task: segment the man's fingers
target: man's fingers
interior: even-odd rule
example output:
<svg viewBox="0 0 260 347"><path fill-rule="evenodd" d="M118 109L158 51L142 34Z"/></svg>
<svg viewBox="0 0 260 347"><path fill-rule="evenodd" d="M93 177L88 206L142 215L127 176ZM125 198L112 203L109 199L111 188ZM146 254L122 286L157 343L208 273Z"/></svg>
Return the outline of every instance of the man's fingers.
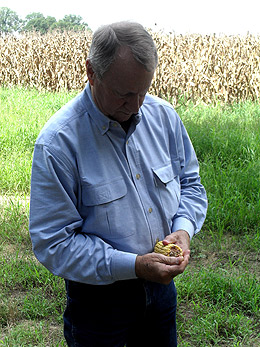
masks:
<svg viewBox="0 0 260 347"><path fill-rule="evenodd" d="M166 257L165 264L170 265L179 265L184 261L184 257L183 256L177 257L170 257L164 256Z"/></svg>
<svg viewBox="0 0 260 347"><path fill-rule="evenodd" d="M190 250L188 250L190 249L186 250L183 252L183 256L184 258L188 258L189 261L190 255Z"/></svg>
<svg viewBox="0 0 260 347"><path fill-rule="evenodd" d="M173 278L179 274L184 272L185 269L188 264L189 260L190 250L185 251L183 256L179 257L171 257L158 253L149 253L142 256L137 256L136 261L136 266L135 268L137 277L143 278L152 281L165 284L169 283L171 280Z"/></svg>

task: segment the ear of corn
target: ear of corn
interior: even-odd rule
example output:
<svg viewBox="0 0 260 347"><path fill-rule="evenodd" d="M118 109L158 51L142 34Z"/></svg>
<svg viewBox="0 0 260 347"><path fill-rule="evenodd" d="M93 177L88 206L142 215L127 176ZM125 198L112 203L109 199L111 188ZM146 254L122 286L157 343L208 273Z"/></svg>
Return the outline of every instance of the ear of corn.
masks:
<svg viewBox="0 0 260 347"><path fill-rule="evenodd" d="M164 245L162 241L158 241L160 242L157 242L154 248L154 252L164 254L162 255L178 257L183 255L183 252L181 248L177 245L172 243L165 245Z"/></svg>

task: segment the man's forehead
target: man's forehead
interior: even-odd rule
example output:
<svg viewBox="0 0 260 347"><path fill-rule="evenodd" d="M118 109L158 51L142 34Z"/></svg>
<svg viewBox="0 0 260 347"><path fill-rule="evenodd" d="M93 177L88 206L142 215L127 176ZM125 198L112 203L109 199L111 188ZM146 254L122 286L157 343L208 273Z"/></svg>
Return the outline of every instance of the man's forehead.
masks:
<svg viewBox="0 0 260 347"><path fill-rule="evenodd" d="M118 50L116 54L114 62L110 65L112 69L113 65L116 67L128 68L128 69L133 66L135 66L141 64L137 62L130 48L126 46L121 46Z"/></svg>
<svg viewBox="0 0 260 347"><path fill-rule="evenodd" d="M102 82L104 83L106 87L118 93L123 95L128 94L145 94L149 88L153 76L153 72L148 72L145 67L142 63L136 61L130 48L126 46L120 47L115 60L111 65L107 72L104 74Z"/></svg>

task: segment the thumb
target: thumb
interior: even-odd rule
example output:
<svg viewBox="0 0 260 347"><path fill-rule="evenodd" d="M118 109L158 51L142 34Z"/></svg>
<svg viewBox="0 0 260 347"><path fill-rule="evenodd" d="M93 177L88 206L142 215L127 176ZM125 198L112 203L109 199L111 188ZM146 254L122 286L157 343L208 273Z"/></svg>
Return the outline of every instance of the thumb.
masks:
<svg viewBox="0 0 260 347"><path fill-rule="evenodd" d="M164 259L164 263L167 265L179 265L184 261L184 257L183 256L177 257L171 257L165 256Z"/></svg>
<svg viewBox="0 0 260 347"><path fill-rule="evenodd" d="M168 245L169 244L173 242L170 240L168 240L168 236L166 236L166 237L162 242L164 246Z"/></svg>

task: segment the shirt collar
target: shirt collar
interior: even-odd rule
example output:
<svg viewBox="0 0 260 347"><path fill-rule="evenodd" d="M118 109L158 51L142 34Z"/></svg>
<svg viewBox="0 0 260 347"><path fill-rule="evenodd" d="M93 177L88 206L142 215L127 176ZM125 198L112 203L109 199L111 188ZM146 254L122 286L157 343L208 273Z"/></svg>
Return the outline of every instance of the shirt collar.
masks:
<svg viewBox="0 0 260 347"><path fill-rule="evenodd" d="M100 130L103 136L106 133L109 128L110 123L110 119L101 112L97 107L93 99L89 82L88 82L86 86L85 91L86 98L85 98L87 105L87 110L94 123L95 123Z"/></svg>
<svg viewBox="0 0 260 347"><path fill-rule="evenodd" d="M88 81L86 87L84 91L86 96L85 100L86 104L87 110L90 116L100 130L103 136L109 129L111 124L116 122L110 119L101 112L96 105L93 99L89 82ZM141 120L141 114L140 110L137 114L133 115L133 120L136 126Z"/></svg>

